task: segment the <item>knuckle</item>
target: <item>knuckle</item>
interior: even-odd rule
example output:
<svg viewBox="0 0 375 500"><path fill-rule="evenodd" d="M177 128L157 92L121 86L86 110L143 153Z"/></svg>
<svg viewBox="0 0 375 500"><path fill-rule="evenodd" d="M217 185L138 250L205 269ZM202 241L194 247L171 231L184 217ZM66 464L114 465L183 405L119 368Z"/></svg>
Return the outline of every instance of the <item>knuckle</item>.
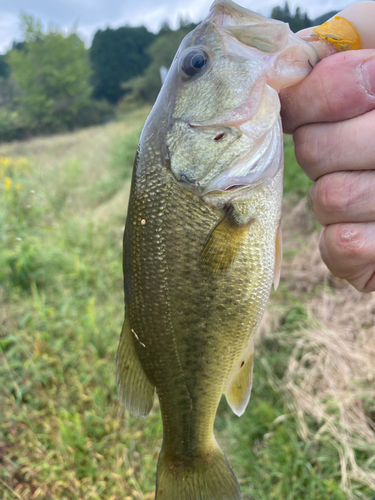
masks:
<svg viewBox="0 0 375 500"><path fill-rule="evenodd" d="M352 259L356 259L361 258L365 250L366 240L361 229L359 225L353 224L336 224L336 231L334 243L338 254L340 256Z"/></svg>
<svg viewBox="0 0 375 500"><path fill-rule="evenodd" d="M325 263L333 275L346 280L350 283L358 290L364 292L372 291L375 287L375 262L371 244L366 233L366 227L362 224L334 224L324 227L322 231L319 243L319 247L322 259Z"/></svg>
<svg viewBox="0 0 375 500"><path fill-rule="evenodd" d="M318 105L318 113L323 111L331 117L331 121L336 121L351 118L370 110L374 108L374 101L368 92L358 71L359 65L367 58L372 55L373 51L367 53L364 51L354 51L350 52L340 52L324 59L316 66L315 78L316 92L320 94L320 99Z"/></svg>
<svg viewBox="0 0 375 500"><path fill-rule="evenodd" d="M311 190L311 196L312 210L316 215L323 214L329 214L340 211L345 207L347 198L345 176L338 174L327 174L317 180Z"/></svg>
<svg viewBox="0 0 375 500"><path fill-rule="evenodd" d="M301 127L296 130L293 137L294 141L296 159L301 168L305 170L313 170L318 160L318 151L316 147L316 141L312 133L312 126L307 125Z"/></svg>
<svg viewBox="0 0 375 500"><path fill-rule="evenodd" d="M333 155L335 155L337 142L336 138L337 132L337 123L333 126L330 124L310 124L298 128L294 134L295 155L298 163L301 167L312 180L316 180L323 173L331 170L332 166L336 165L336 159Z"/></svg>

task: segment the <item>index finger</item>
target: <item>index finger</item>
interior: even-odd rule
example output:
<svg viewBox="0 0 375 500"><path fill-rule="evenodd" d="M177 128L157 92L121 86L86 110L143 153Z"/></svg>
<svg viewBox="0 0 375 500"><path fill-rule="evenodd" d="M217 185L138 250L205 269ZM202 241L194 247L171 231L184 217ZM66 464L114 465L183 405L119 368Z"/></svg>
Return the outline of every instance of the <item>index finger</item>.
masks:
<svg viewBox="0 0 375 500"><path fill-rule="evenodd" d="M284 132L293 133L298 127L310 123L343 121L362 114L375 108L375 49L336 53L324 59L317 64L309 76L297 85L284 89L280 95L282 106L281 110Z"/></svg>
<svg viewBox="0 0 375 500"><path fill-rule="evenodd" d="M299 126L309 123L342 121L360 115L373 108L373 98L375 91L375 63L371 64L370 60L375 56L375 51L345 52L340 51L351 49L375 49L375 31L373 27L375 16L375 3L371 1L364 1L347 7L321 26L308 28L299 32L298 36L313 45L321 59L331 56L317 64L310 76L300 84L284 91L281 97L284 132L293 133ZM337 51L341 52L332 56Z"/></svg>

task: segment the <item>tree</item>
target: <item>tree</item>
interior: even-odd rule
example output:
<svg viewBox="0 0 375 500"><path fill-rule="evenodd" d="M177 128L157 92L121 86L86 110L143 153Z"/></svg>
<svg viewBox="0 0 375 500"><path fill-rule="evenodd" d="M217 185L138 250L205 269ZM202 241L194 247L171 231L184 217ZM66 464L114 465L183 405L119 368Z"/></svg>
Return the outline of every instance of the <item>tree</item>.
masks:
<svg viewBox="0 0 375 500"><path fill-rule="evenodd" d="M105 98L112 103L116 103L123 95L124 91L121 87L121 83L126 81L141 74L149 64L151 60L146 51L147 47L154 41L155 35L151 33L144 27L131 27L125 26L115 30L110 28L103 31L99 29L95 34L90 51L90 57L93 70L94 98L99 99Z"/></svg>
<svg viewBox="0 0 375 500"><path fill-rule="evenodd" d="M285 22L285 18L283 10L280 6L275 6L272 10L271 14L271 18Z"/></svg>
<svg viewBox="0 0 375 500"><path fill-rule="evenodd" d="M2 55L0 55L0 77L4 78L8 78L10 73L10 69L8 64L6 61L6 56Z"/></svg>
<svg viewBox="0 0 375 500"><path fill-rule="evenodd" d="M294 15L291 15L290 9L288 3L286 2L283 9L279 6L277 6L272 9L271 17L289 24L290 28L294 33L304 28L310 27L312 24L307 14L308 13L301 13L300 7L297 7Z"/></svg>
<svg viewBox="0 0 375 500"><path fill-rule="evenodd" d="M318 17L313 21L313 25L318 25L322 24L337 14L338 14L339 11L335 10L326 13Z"/></svg>
<svg viewBox="0 0 375 500"><path fill-rule="evenodd" d="M141 76L132 79L124 83L123 88L129 93L124 96L125 104L137 102L144 102L153 103L155 100L161 88L160 67L163 66L169 68L183 38L197 26L191 23L174 31L170 30L161 29L154 43L147 49L147 53L152 61Z"/></svg>
<svg viewBox="0 0 375 500"><path fill-rule="evenodd" d="M290 9L288 3L289 2L285 2L284 10L284 14L285 18L289 18L291 17L290 13Z"/></svg>
<svg viewBox="0 0 375 500"><path fill-rule="evenodd" d="M13 49L8 56L8 62L11 68L12 75L21 92L19 99L19 109L30 127L40 130L59 130L63 128L71 128L74 124L74 119L81 109L88 105L92 91L89 82L91 72L86 50L83 43L74 32L66 35L57 29L51 29L47 32L43 31L41 24L31 16L24 13L22 17L22 25L25 44L22 50Z"/></svg>

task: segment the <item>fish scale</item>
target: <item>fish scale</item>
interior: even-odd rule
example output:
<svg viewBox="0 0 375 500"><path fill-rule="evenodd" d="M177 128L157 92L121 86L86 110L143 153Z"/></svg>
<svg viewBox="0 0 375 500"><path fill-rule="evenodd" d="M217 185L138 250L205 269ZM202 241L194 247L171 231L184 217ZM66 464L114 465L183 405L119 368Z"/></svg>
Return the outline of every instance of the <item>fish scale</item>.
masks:
<svg viewBox="0 0 375 500"><path fill-rule="evenodd" d="M281 195L280 183L277 177L256 196L251 197L251 210L258 223L252 226L243 244L244 250L229 273L222 276L210 275L201 267L200 258L207 236L222 218L222 213L206 204L197 195L181 188L163 164L155 168L156 156L140 149L138 164L154 164L153 175L136 175L130 201L127 223L132 229L132 238L125 241L124 275L133 276L130 288L125 287L126 306L134 330L145 347L135 342L137 353L147 376L157 389L167 436L174 444L183 443L181 453L186 454L185 446L188 441L191 450L197 450L212 438L213 420L230 371L256 329L268 297L274 269L274 236L280 216L279 202ZM187 405L194 432L183 437L185 413ZM219 352L230 353L225 359L220 358ZM188 223L184 223L185 214L189 214ZM182 386L178 387L177 380L183 380ZM168 432L168 425L173 425L173 431ZM239 287L238 275L242 276ZM269 232L263 229L269 225Z"/></svg>

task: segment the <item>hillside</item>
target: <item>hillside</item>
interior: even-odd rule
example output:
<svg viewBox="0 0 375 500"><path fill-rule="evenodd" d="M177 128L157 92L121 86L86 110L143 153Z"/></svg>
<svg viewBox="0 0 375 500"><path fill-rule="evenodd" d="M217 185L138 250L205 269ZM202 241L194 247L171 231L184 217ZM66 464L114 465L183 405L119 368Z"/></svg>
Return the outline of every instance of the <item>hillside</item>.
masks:
<svg viewBox="0 0 375 500"><path fill-rule="evenodd" d="M124 116L121 121L68 134L0 145L0 481L0 500L115 500L154 499L155 467L161 444L162 428L157 403L148 419L135 419L120 407L115 388L115 357L123 315L122 270L122 235L126 213L131 170L138 137L148 109L141 109ZM319 229L307 207L306 194L310 183L296 165L291 142L287 137L284 213L284 260L280 288L272 294L258 339L252 399L244 416L236 418L222 400L216 423L217 435L240 481L244 500L318 500L371 499L375 490L375 399L374 395L375 357L375 296L360 294L344 282L333 278L322 263L317 249Z"/></svg>

